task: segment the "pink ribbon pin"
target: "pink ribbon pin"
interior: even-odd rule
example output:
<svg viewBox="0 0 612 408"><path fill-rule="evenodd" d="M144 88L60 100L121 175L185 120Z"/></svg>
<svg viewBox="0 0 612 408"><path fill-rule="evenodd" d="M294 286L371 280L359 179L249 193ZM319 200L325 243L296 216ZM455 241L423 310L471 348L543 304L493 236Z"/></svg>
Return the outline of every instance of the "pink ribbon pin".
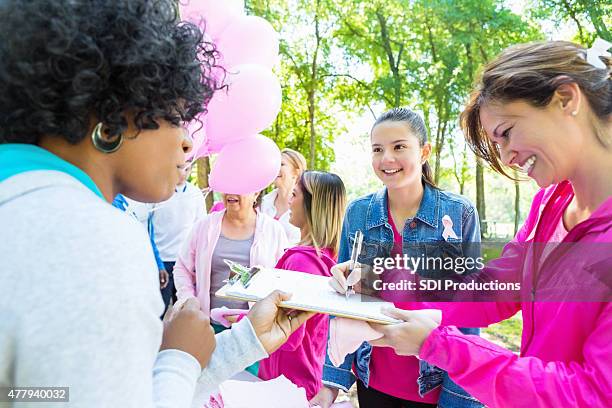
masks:
<svg viewBox="0 0 612 408"><path fill-rule="evenodd" d="M453 224L452 220L449 215L444 215L442 218L442 222L444 226L444 229L442 233L442 236L445 241L448 241L449 238L458 239L458 237L452 228Z"/></svg>

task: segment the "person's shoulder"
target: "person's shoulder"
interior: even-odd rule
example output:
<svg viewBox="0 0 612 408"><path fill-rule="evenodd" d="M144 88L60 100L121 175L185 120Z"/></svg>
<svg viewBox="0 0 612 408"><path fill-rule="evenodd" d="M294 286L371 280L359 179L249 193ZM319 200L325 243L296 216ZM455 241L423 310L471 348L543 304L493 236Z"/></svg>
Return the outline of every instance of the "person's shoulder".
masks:
<svg viewBox="0 0 612 408"><path fill-rule="evenodd" d="M323 260L320 258L326 255L319 256L316 248L308 246L296 246L286 250L283 256L279 262L280 269L284 269L320 275L329 275L329 269Z"/></svg>
<svg viewBox="0 0 612 408"><path fill-rule="evenodd" d="M260 208L267 213L274 213L277 211L274 207L274 202L276 198L277 194L277 189L274 189L262 197Z"/></svg>
<svg viewBox="0 0 612 408"><path fill-rule="evenodd" d="M50 184L45 188L33 190L0 207L0 219L12 236L12 240L0 250L1 256L9 262L13 262L29 272L27 281L34 281L51 276L71 282L75 288L86 279L92 282L103 282L108 279L109 273L120 270L129 275L121 277L130 280L142 276L136 270L143 272L148 268L147 262L153 262L152 253L146 230L137 220L105 201L78 182L70 183L60 179L57 184Z"/></svg>
<svg viewBox="0 0 612 408"><path fill-rule="evenodd" d="M199 187L187 181L185 184L186 187L185 192L189 192L192 193L197 192L201 194L202 192Z"/></svg>
<svg viewBox="0 0 612 408"><path fill-rule="evenodd" d="M262 198L262 200L267 200L274 199L276 196L278 191L276 188L265 194Z"/></svg>
<svg viewBox="0 0 612 408"><path fill-rule="evenodd" d="M73 236L77 236L84 242L95 241L103 238L106 245L112 246L116 243L123 242L132 242L146 237L146 231L141 224L132 216L95 196L84 192L72 194L71 199L60 203L58 199L47 201L48 222L63 226L60 229L64 231L70 230ZM65 197L63 192L58 189L57 194ZM121 244L117 244L116 249L120 250Z"/></svg>
<svg viewBox="0 0 612 408"><path fill-rule="evenodd" d="M440 200L448 206L459 207L464 211L475 211L475 205L466 197L462 195L447 191L443 190L437 190L440 196Z"/></svg>
<svg viewBox="0 0 612 408"><path fill-rule="evenodd" d="M347 209L347 213L351 211L357 211L367 209L373 201L379 200L384 191L377 191L359 197L353 200L348 204Z"/></svg>
<svg viewBox="0 0 612 408"><path fill-rule="evenodd" d="M276 231L281 231L285 233L284 227L280 221L258 209L257 214L258 219L261 220L262 226L267 229L272 229Z"/></svg>
<svg viewBox="0 0 612 408"><path fill-rule="evenodd" d="M212 223L216 222L220 222L223 217L224 211L214 211L207 214L202 215L193 225L193 230L202 229L208 229Z"/></svg>

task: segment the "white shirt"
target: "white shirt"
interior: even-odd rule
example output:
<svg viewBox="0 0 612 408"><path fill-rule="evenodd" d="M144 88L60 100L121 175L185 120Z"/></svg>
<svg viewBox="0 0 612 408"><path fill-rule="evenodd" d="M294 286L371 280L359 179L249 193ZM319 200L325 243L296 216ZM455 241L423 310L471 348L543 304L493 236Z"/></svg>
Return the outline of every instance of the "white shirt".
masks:
<svg viewBox="0 0 612 408"><path fill-rule="evenodd" d="M175 193L171 198L163 202L153 205L152 210L152 221L154 229L154 237L161 259L165 262L175 262L182 244L187 238L192 228L199 219L206 214L204 197L201 191L195 186L188 182L185 184L176 188Z"/></svg>
<svg viewBox="0 0 612 408"><path fill-rule="evenodd" d="M206 369L202 371L195 357L178 350L159 351L162 335L162 323L159 317L163 309L157 277L149 271L156 266L145 230L132 218L102 200L71 176L55 171L33 171L11 177L0 183L0 225L9 238L0 245L0 258L8 267L0 268L0 280L4 296L0 297L0 387L22 386L69 386L70 407L190 408L196 387L208 390L255 361L267 357L248 320L216 336L217 346ZM45 404L23 402L18 407L36 408ZM0 407L12 407L11 403L0 402Z"/></svg>
<svg viewBox="0 0 612 408"><path fill-rule="evenodd" d="M288 210L277 219L277 211L274 203L278 194L278 189L275 189L262 198L261 209L262 213L278 220L283 225L290 245L294 246L300 241L301 237L300 229L289 222L291 211Z"/></svg>

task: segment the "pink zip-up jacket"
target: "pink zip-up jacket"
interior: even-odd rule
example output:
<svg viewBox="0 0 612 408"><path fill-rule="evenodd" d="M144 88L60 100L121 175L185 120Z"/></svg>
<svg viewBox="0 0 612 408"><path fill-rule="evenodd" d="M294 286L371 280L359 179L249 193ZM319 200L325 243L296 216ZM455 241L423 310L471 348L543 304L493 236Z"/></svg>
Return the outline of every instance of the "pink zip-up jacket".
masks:
<svg viewBox="0 0 612 408"><path fill-rule="evenodd" d="M177 306L190 297L195 297L199 300L202 311L209 317L210 311L210 299L211 265L212 255L221 233L222 220L225 214L225 210L208 214L195 224L188 238L183 244L179 254L173 271L175 286L177 290ZM257 210L256 224L253 243L250 252L250 266L259 265L266 267L273 267L282 256L288 245L286 235L282 226L279 222Z"/></svg>
<svg viewBox="0 0 612 408"><path fill-rule="evenodd" d="M537 301L474 303L455 303L443 308L443 323L424 340L419 357L447 371L450 377L468 392L489 407L563 407L609 407L612 400L612 305L609 301L612 275L612 252L587 268L576 264L576 254L564 254L554 266L553 270L546 271L547 261L540 265L531 255L519 254L516 247L528 242L545 242L558 224L565 209L573 197L573 191L569 182L564 182L541 191L536 195L526 222L513 241L506 246L500 258L489 263L485 269L495 272L522 270L524 290ZM520 310L523 315L523 330L520 356L478 337L464 335L451 325L475 327L483 327L509 318ZM588 243L595 252L606 243L612 243L612 198L608 198L588 219L574 227L562 242ZM537 300L541 297L552 299L548 293L540 293L537 285L555 287L556 280L570 290L579 290L581 278L586 284L594 275L606 292L607 302L543 302ZM591 259L594 255L583 248L580 258ZM593 293L593 298L602 299L601 293Z"/></svg>
<svg viewBox="0 0 612 408"><path fill-rule="evenodd" d="M265 380L276 378L282 374L296 385L305 389L308 399L313 398L322 387L322 370L325 359L326 345L328 334L328 316L323 314L317 314L310 319L289 337L288 341L266 359L261 361L259 367L259 377ZM275 268L309 273L324 276L331 276L331 268L337 263L330 249L321 249L320 257L314 247L299 246L287 250Z"/></svg>

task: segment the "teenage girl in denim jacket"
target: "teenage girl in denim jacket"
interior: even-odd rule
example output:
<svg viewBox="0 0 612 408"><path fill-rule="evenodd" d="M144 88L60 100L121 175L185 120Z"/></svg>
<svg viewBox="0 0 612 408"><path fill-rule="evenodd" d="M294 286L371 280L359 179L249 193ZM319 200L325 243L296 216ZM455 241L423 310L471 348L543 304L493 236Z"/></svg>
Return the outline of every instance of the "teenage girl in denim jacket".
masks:
<svg viewBox="0 0 612 408"><path fill-rule="evenodd" d="M375 259L404 254L415 257L453 257L478 256L476 247L461 244L481 241L477 212L471 203L462 196L442 191L435 186L427 160L431 151L424 122L420 116L408 109L397 108L385 113L377 119L371 131L372 163L375 174L386 185L384 189L353 201L348 207L344 221L338 261L343 262L350 258L350 252L356 231L361 230L365 237L359 262L371 266ZM348 355L341 367L334 367L328 357L323 370L323 388L311 402L326 408L330 406L340 389L348 391L357 376L359 405L363 408L380 407L482 407L480 403L451 381L446 373L413 356L398 356L391 348L373 347L364 342L356 352ZM404 308L420 308L416 303L395 302L396 306ZM435 271L417 270L420 276L432 277ZM478 334L478 329L462 329L465 333Z"/></svg>

